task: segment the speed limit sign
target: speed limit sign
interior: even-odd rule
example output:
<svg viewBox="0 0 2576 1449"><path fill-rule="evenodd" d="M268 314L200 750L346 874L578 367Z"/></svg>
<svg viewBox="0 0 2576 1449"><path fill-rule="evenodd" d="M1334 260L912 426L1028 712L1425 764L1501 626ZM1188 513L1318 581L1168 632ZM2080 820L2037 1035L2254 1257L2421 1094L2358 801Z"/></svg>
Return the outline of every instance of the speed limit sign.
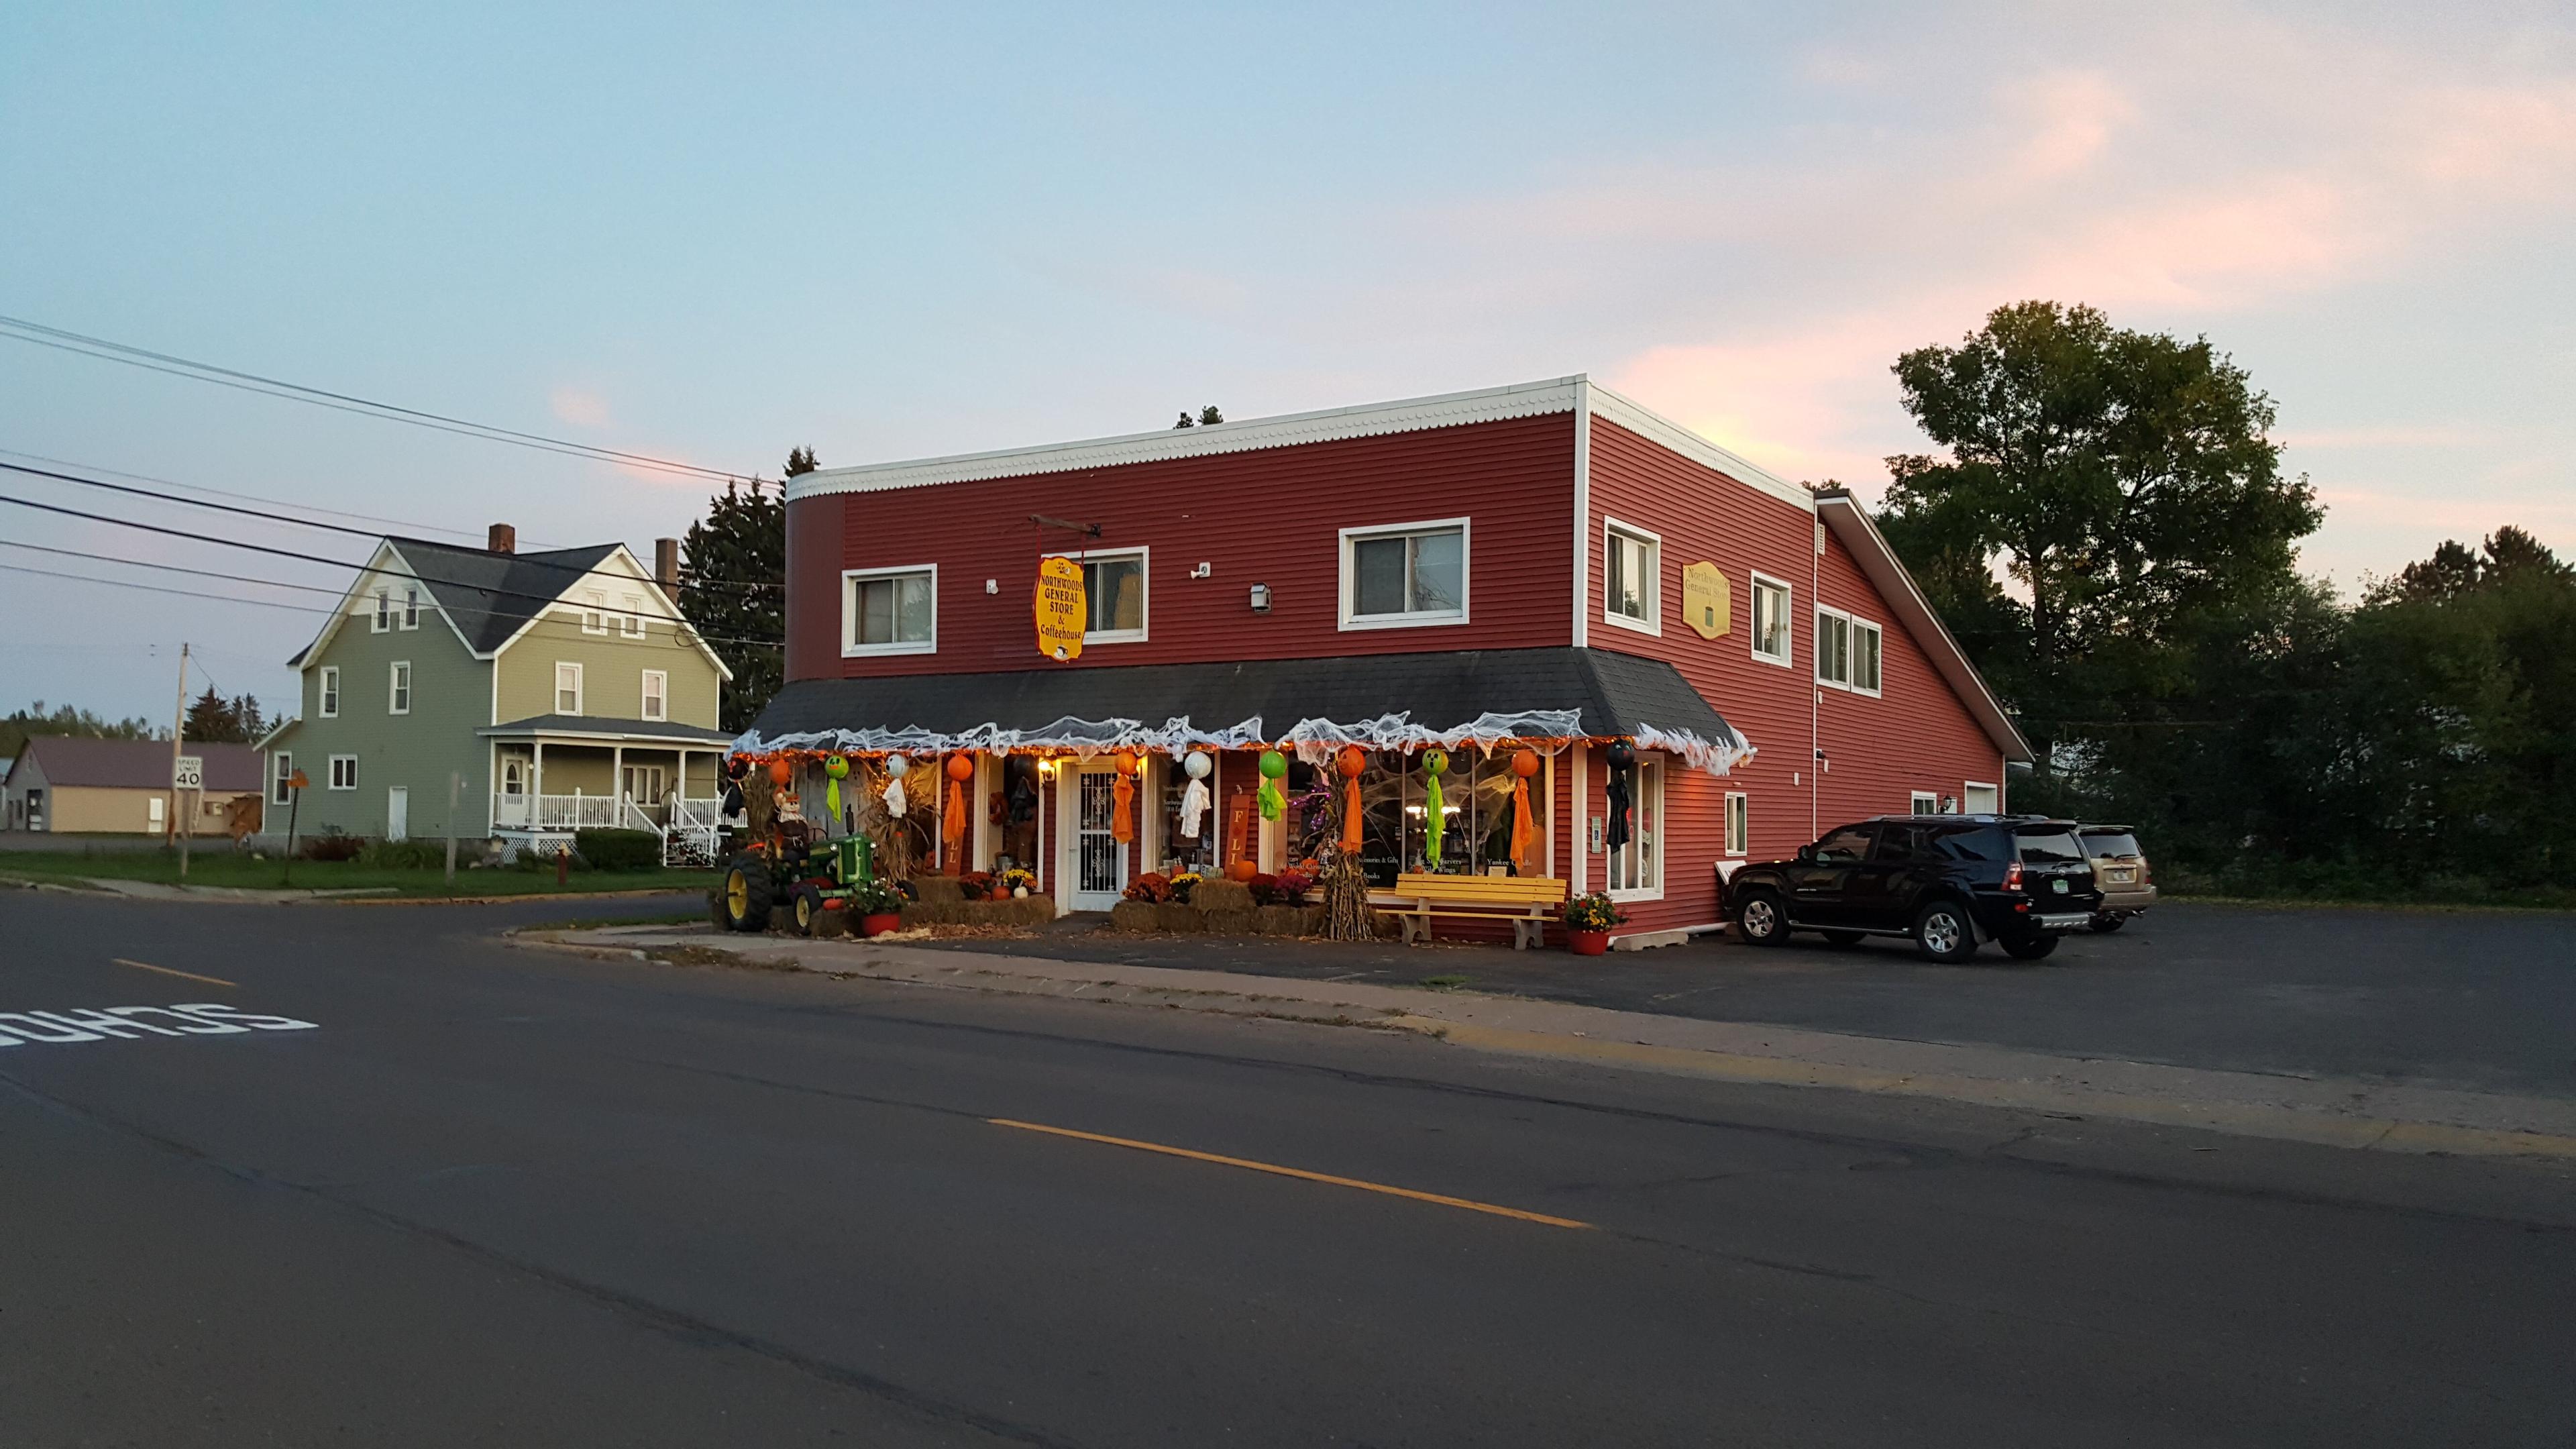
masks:
<svg viewBox="0 0 2576 1449"><path fill-rule="evenodd" d="M175 757L173 788L183 790L202 790L202 757L196 756L180 755Z"/></svg>

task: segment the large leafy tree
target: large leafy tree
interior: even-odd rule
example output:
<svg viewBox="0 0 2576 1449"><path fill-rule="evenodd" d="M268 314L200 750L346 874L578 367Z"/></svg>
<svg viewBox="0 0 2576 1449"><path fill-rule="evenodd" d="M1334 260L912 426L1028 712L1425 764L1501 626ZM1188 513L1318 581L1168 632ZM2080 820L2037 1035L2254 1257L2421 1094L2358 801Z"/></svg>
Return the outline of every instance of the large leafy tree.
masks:
<svg viewBox="0 0 2576 1449"><path fill-rule="evenodd" d="M784 494L755 478L746 487L729 482L724 492L711 498L706 518L692 524L682 544L680 608L734 673L720 700L720 727L737 732L747 728L783 682L785 509ZM812 448L792 448L783 472L790 478L814 471L819 465Z"/></svg>
<svg viewBox="0 0 2576 1449"><path fill-rule="evenodd" d="M2295 545L2322 520L2308 481L2280 473L2272 401L2207 341L2116 328L2096 309L2033 300L1999 308L1958 345L1909 350L1894 365L1904 406L1942 452L1895 457L1883 526L2022 721L2047 770L2068 754L2119 748L2137 737L2127 726L2197 692L2190 672L2198 637L2295 588Z"/></svg>
<svg viewBox="0 0 2576 1449"><path fill-rule="evenodd" d="M49 711L41 699L30 708L15 710L0 720L0 758L13 758L23 752L26 741L32 736L53 735L135 740L159 737L152 723L141 717L110 721L92 712L66 704Z"/></svg>

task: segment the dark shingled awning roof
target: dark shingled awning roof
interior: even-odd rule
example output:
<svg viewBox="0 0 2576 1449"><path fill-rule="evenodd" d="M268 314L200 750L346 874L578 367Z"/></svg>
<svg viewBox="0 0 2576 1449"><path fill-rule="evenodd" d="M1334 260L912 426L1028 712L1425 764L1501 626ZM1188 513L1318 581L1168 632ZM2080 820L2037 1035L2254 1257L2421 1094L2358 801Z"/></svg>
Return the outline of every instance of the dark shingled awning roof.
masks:
<svg viewBox="0 0 2576 1449"><path fill-rule="evenodd" d="M616 553L616 543L520 554L502 554L411 537L391 536L387 540L399 550L476 653L491 653L590 571Z"/></svg>
<svg viewBox="0 0 2576 1449"><path fill-rule="evenodd" d="M790 682L756 719L752 730L765 740L823 731L918 728L945 736L989 724L1030 731L1064 719L1161 721L1185 716L1202 728L1222 728L1259 715L1273 738L1307 717L1352 722L1401 711L1434 730L1461 726L1488 712L1578 710L1585 733L1597 737L1683 729L1715 743L1741 738L1669 663L1600 649L1560 647L1154 665L1049 667L994 673L924 674Z"/></svg>

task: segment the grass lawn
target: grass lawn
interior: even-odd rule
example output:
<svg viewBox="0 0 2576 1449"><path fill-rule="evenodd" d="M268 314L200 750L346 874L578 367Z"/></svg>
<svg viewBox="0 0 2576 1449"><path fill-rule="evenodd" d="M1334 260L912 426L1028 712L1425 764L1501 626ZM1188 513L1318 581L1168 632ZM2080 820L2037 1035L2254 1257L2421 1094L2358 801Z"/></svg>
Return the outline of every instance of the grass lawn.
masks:
<svg viewBox="0 0 2576 1449"><path fill-rule="evenodd" d="M443 869L406 869L362 866L354 862L295 861L288 880L285 861L255 859L219 848L193 853L188 885L272 889L288 884L297 889L351 889L393 887L392 894L417 897L569 894L585 892L667 890L703 891L715 884L716 872L671 870L620 872L575 870L561 888L552 870L467 869L460 863L453 890L445 883ZM90 878L179 883L176 852L149 849L117 853L0 852L0 874L56 880Z"/></svg>

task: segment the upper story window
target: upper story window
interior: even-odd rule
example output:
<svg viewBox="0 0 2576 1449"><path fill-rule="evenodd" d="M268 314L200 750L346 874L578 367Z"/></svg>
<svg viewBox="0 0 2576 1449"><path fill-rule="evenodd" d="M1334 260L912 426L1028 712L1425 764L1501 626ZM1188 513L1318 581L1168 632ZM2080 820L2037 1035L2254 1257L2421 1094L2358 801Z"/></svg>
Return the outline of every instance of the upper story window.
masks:
<svg viewBox="0 0 2576 1449"><path fill-rule="evenodd" d="M585 591L581 616L583 633L602 634L608 632L606 620L604 594L596 590Z"/></svg>
<svg viewBox="0 0 2576 1449"><path fill-rule="evenodd" d="M1756 659L1786 666L1793 664L1793 634L1791 622L1791 588L1787 583L1756 573L1750 576L1752 613L1750 634L1751 652Z"/></svg>
<svg viewBox="0 0 2576 1449"><path fill-rule="evenodd" d="M371 632L380 633L388 631L392 626L392 606L390 589L380 588L374 592L374 608L371 623Z"/></svg>
<svg viewBox="0 0 2576 1449"><path fill-rule="evenodd" d="M1084 576L1087 614L1084 639L1087 644L1141 641L1147 638L1147 598L1150 551L1141 549L1111 553L1089 553L1079 557Z"/></svg>
<svg viewBox="0 0 2576 1449"><path fill-rule="evenodd" d="M625 610L620 619L620 630L627 638L643 638L646 631L646 622L643 612L643 600L638 596L628 595L623 598Z"/></svg>
<svg viewBox="0 0 2576 1449"><path fill-rule="evenodd" d="M561 715L579 715L583 713L583 667L579 662L559 662L555 664L554 713Z"/></svg>
<svg viewBox="0 0 2576 1449"><path fill-rule="evenodd" d="M410 712L412 697L412 664L407 661L396 661L389 666L389 713L396 715L406 715Z"/></svg>
<svg viewBox="0 0 2576 1449"><path fill-rule="evenodd" d="M1351 629L1463 623L1468 619L1468 519L1449 519L1341 531L1341 629Z"/></svg>
<svg viewBox="0 0 2576 1449"><path fill-rule="evenodd" d="M276 752L272 758L271 801L282 806L291 802L292 796L293 758L291 752Z"/></svg>
<svg viewBox="0 0 2576 1449"><path fill-rule="evenodd" d="M413 630L418 628L421 609L419 588L415 585L406 588L400 626L403 630Z"/></svg>
<svg viewBox="0 0 2576 1449"><path fill-rule="evenodd" d="M340 711L340 684L341 672L339 666L323 666L319 673L317 713L321 718L336 718Z"/></svg>
<svg viewBox="0 0 2576 1449"><path fill-rule="evenodd" d="M1882 628L1837 609L1817 608L1816 678L1820 684L1875 696L1880 693Z"/></svg>
<svg viewBox="0 0 2576 1449"><path fill-rule="evenodd" d="M936 596L937 569L936 564L872 570L844 571L843 652L845 656L935 652L936 644Z"/></svg>
<svg viewBox="0 0 2576 1449"><path fill-rule="evenodd" d="M668 674L665 670L642 670L641 685L641 718L648 721L667 721Z"/></svg>
<svg viewBox="0 0 2576 1449"><path fill-rule="evenodd" d="M1612 520L1605 523L1604 612L1605 622L1648 632L1660 632L1660 540L1653 534Z"/></svg>

